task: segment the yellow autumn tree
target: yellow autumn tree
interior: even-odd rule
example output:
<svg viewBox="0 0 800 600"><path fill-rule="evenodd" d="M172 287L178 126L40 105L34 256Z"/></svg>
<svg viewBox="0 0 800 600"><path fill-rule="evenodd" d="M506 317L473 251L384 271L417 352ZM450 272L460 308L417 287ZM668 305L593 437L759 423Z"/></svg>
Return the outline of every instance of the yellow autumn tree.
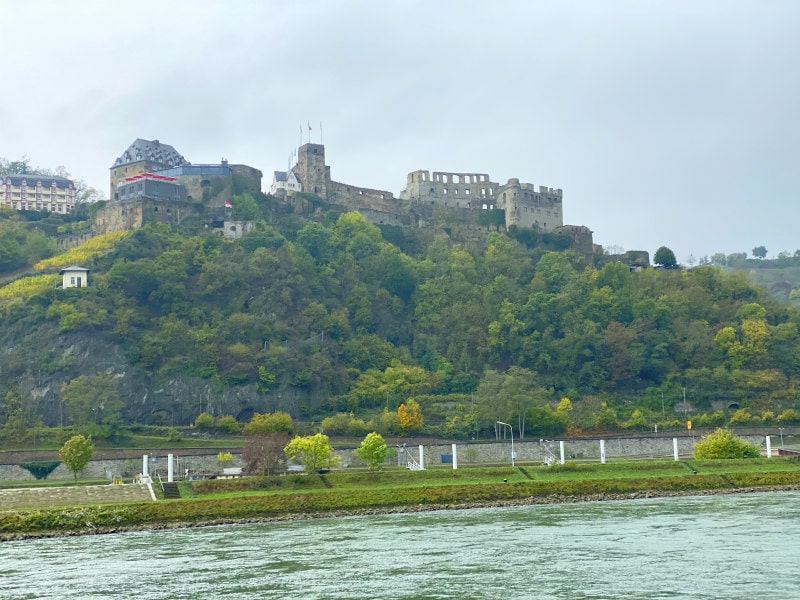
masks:
<svg viewBox="0 0 800 600"><path fill-rule="evenodd" d="M423 416L418 402L412 397L404 403L400 405L397 411L401 429L404 434L420 431L423 426Z"/></svg>

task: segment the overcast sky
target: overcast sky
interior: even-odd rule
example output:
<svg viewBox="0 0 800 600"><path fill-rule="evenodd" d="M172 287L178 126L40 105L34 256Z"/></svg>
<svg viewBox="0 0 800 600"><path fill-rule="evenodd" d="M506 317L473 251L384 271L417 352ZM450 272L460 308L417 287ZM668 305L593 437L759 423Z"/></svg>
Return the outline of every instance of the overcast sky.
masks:
<svg viewBox="0 0 800 600"><path fill-rule="evenodd" d="M334 180L399 193L410 170L487 173L500 184L509 178L564 189L564 223L591 227L596 244L653 252L663 244L673 249L680 262L717 253L748 252L763 244L771 256L800 248L797 230L800 179L800 1L710 1L391 1L140 0L136 2L0 0L2 87L0 95L0 156L14 160L26 155L34 165L52 169L62 164L72 175L108 193L108 167L138 137L170 143L191 163L213 163L225 158L262 169L267 189L274 170L285 170L291 153L302 140L323 141Z"/></svg>

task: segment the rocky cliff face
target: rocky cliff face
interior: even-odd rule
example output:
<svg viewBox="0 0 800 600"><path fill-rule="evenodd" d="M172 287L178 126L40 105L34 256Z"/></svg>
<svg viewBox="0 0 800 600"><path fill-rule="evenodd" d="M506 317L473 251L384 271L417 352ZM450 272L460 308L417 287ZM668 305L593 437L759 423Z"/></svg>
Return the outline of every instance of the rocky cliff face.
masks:
<svg viewBox="0 0 800 600"><path fill-rule="evenodd" d="M199 412L204 411L217 415L230 414L246 419L255 411L264 412L269 402L276 403L280 400L277 394L272 398L265 398L251 385L222 388L209 379L187 375L165 375L131 367L125 356L124 341L107 332L83 333L61 333L51 323L43 322L32 328L10 327L0 335L3 350L0 365L0 380L5 388L16 388L30 414L41 414L46 425L53 426L70 422L62 404L60 392L62 385L82 375L92 376L107 372L116 378L120 395L125 403L123 417L126 422L154 423L172 425L190 424Z"/></svg>

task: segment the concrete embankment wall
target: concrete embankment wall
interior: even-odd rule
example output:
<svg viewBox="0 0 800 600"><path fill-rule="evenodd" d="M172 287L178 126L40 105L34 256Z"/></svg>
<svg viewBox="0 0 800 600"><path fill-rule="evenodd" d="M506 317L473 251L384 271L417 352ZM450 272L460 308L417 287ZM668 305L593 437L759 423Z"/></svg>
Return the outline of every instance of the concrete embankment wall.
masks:
<svg viewBox="0 0 800 600"><path fill-rule="evenodd" d="M605 455L607 461L625 458L673 458L673 437L620 438L605 438ZM497 442L457 443L457 459L459 466L510 463L511 453L510 439ZM220 464L216 454L183 456L178 449L174 454L174 477L181 480L187 475L218 474L225 468L243 466L240 454L234 454L230 463ZM87 478L105 478L109 480L115 477L131 479L142 472L143 464L142 456L134 458L91 461L80 476ZM514 439L517 464L542 464L548 455L548 449L558 460L560 456L560 441ZM584 439L564 440L565 460L600 460L600 439ZM424 462L426 467L450 465L452 460L452 444L447 444L424 445ZM386 461L386 465L406 465L409 457L419 461L419 445L401 446L391 446L395 451ZM33 480L31 473L15 464L0 464L0 480ZM151 474L159 473L166 480L168 450L148 453L149 470ZM359 467L364 465L354 448L336 450L340 467ZM677 438L679 456L690 457L695 443L700 437L683 436ZM49 476L50 480L71 478L72 474L62 462ZM765 435L744 435L739 437L763 447L765 443ZM778 454L773 436L773 455Z"/></svg>

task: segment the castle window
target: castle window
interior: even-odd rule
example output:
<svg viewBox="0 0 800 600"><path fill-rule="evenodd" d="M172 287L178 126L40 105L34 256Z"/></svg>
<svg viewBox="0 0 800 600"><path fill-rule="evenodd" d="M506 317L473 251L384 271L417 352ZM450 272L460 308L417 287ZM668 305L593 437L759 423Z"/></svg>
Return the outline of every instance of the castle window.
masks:
<svg viewBox="0 0 800 600"><path fill-rule="evenodd" d="M466 189L465 191L465 195L470 195L470 189Z"/></svg>
<svg viewBox="0 0 800 600"><path fill-rule="evenodd" d="M448 191L447 188L444 188L443 190L443 194L446 195L447 195Z"/></svg>
<svg viewBox="0 0 800 600"><path fill-rule="evenodd" d="M457 189L455 189L454 192L455 195L457 195L459 190Z"/></svg>
<svg viewBox="0 0 800 600"><path fill-rule="evenodd" d="M430 188L429 192L432 193L434 193L435 189L433 188L434 187Z"/></svg>

